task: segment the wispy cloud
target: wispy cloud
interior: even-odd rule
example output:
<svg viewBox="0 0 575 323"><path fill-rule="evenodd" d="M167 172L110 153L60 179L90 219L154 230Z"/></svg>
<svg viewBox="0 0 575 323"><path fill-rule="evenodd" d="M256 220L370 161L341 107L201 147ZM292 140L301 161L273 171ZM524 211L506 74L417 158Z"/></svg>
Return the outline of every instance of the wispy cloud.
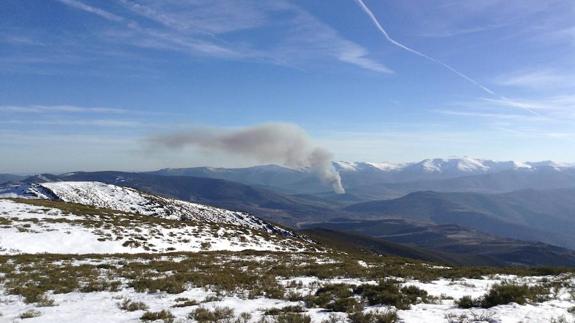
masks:
<svg viewBox="0 0 575 323"><path fill-rule="evenodd" d="M114 23L106 29L101 31L101 38L106 41L113 41L138 47L172 51L185 54L228 59L257 61L290 66L295 66L315 60L319 57L330 57L341 62L379 73L391 73L391 70L381 63L371 58L367 49L339 35L337 31L291 2L280 0L269 2L245 0L228 0L216 1L200 0L192 2L168 1L143 1L138 3L128 0L116 0L132 15L121 15L74 0L56 0L66 5L100 17ZM257 34L274 32L276 37L265 37L270 41L264 44L254 42L253 39L240 37L246 33Z"/></svg>
<svg viewBox="0 0 575 323"><path fill-rule="evenodd" d="M55 126L85 126L96 127L119 128L133 128L146 126L147 127L151 127L139 121L125 120L104 119L82 120L75 119L71 120L63 120L8 120L0 121L0 124L11 125L32 125Z"/></svg>
<svg viewBox="0 0 575 323"><path fill-rule="evenodd" d="M39 113L43 114L58 113L96 113L119 114L123 114L128 113L128 110L115 108L101 107L84 107L69 105L56 105L52 106L42 105L29 105L25 106L9 105L0 105L0 111L4 112L21 113Z"/></svg>
<svg viewBox="0 0 575 323"><path fill-rule="evenodd" d="M484 98L483 101L494 106L512 108L535 110L543 112L554 112L573 113L575 110L575 95L561 95L559 96L555 96L538 99L510 99L512 98L498 99Z"/></svg>
<svg viewBox="0 0 575 323"><path fill-rule="evenodd" d="M440 109L438 110L434 110L434 112L445 115L466 117L477 118L483 118L491 120L502 120L519 121L523 122L528 121L545 121L550 119L540 116L521 114L500 113L494 112L482 112L468 111L452 110L446 109L444 110Z"/></svg>
<svg viewBox="0 0 575 323"><path fill-rule="evenodd" d="M461 72L450 65L443 62L437 59L419 51L407 46L391 37L384 27L381 24L375 15L363 0L356 0L356 2L359 6L366 14L370 19L375 26L389 43L410 53L414 54L441 66L463 79L477 87L488 94L495 95L494 91L480 83L480 82Z"/></svg>
<svg viewBox="0 0 575 323"><path fill-rule="evenodd" d="M537 128L537 132L547 132L551 129L558 130L564 128L572 128L575 123L575 95L566 95L564 96L554 96L531 100L510 98L499 99L483 98L466 102L461 102L452 104L444 108L431 110L432 112L447 116L466 118L494 127L500 127L504 129L532 126Z"/></svg>
<svg viewBox="0 0 575 323"><path fill-rule="evenodd" d="M565 74L549 69L541 69L543 70L525 71L499 76L495 81L497 84L505 86L520 87L531 88L531 89L575 87L575 79Z"/></svg>
<svg viewBox="0 0 575 323"><path fill-rule="evenodd" d="M86 4L82 2L74 0L55 0L68 6L84 11L88 13L93 14L108 20L116 22L121 22L125 20L123 17L117 15L102 9L92 6Z"/></svg>

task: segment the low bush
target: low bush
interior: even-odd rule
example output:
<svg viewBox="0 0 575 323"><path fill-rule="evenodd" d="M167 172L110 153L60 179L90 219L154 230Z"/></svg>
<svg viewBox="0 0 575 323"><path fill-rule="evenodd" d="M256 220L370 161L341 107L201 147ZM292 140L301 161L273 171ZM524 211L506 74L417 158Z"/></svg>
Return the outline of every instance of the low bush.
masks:
<svg viewBox="0 0 575 323"><path fill-rule="evenodd" d="M135 302L129 299L125 299L120 303L118 305L119 308L126 311L132 312L140 310L146 310L149 308L148 307L145 303L141 302Z"/></svg>
<svg viewBox="0 0 575 323"><path fill-rule="evenodd" d="M398 322L398 317L396 311L377 311L375 312L367 312L369 313L357 312L349 315L349 319L350 323L393 323Z"/></svg>
<svg viewBox="0 0 575 323"><path fill-rule="evenodd" d="M349 297L351 298L342 298L338 299L331 303L326 306L326 310L327 309L334 312L343 312L350 313L357 312L363 310L363 305L354 298Z"/></svg>
<svg viewBox="0 0 575 323"><path fill-rule="evenodd" d="M38 296L36 301L36 305L39 307L47 307L56 306L54 299L53 299L49 297L44 294L43 294L39 296Z"/></svg>
<svg viewBox="0 0 575 323"><path fill-rule="evenodd" d="M390 281L382 281L377 285L361 285L354 289L354 293L360 295L366 299L370 305L379 305L381 304L394 306L398 309L409 309L411 304L416 304L420 302L425 302L427 299L427 292L414 286L411 286L400 288L398 283Z"/></svg>
<svg viewBox="0 0 575 323"><path fill-rule="evenodd" d="M22 313L22 314L19 315L19 318L23 319L27 319L34 318L41 316L41 312L32 309Z"/></svg>
<svg viewBox="0 0 575 323"><path fill-rule="evenodd" d="M141 279L133 281L129 286L134 288L136 292L146 292L153 293L157 292L162 291L166 292L170 294L178 294L184 292L186 289L185 282L176 280L171 277L166 278L154 279Z"/></svg>
<svg viewBox="0 0 575 323"><path fill-rule="evenodd" d="M275 308L267 309L264 313L264 315L279 315L283 313L300 313L305 311L305 309L301 306L297 305L293 306L294 305L290 306L286 306L282 308Z"/></svg>
<svg viewBox="0 0 575 323"><path fill-rule="evenodd" d="M221 322L233 319L234 315L233 309L226 307L216 307L215 309L211 310L203 307L199 307L188 315L188 318L195 320L200 323L206 323Z"/></svg>
<svg viewBox="0 0 575 323"><path fill-rule="evenodd" d="M464 309L469 309L474 307L478 307L482 304L476 300L475 300L470 296L464 296L455 302L458 307Z"/></svg>
<svg viewBox="0 0 575 323"><path fill-rule="evenodd" d="M283 313L279 315L278 315L275 320L276 323L310 323L311 321L311 317L307 315L302 314L290 313Z"/></svg>
<svg viewBox="0 0 575 323"><path fill-rule="evenodd" d="M485 308L495 307L494 306L512 303L516 303L522 305L530 301L533 302L539 302L544 301L548 298L549 290L542 286L535 286L521 285L510 283L504 283L502 284L495 284L483 298L481 301L481 306Z"/></svg>
<svg viewBox="0 0 575 323"><path fill-rule="evenodd" d="M174 321L174 315L170 312L166 310L163 310L159 312L145 312L140 318L140 320L145 321L156 321L160 320L166 323L170 323Z"/></svg>
<svg viewBox="0 0 575 323"><path fill-rule="evenodd" d="M181 301L171 307L175 308L188 307L198 305L199 303L195 300L190 300L186 299L186 300Z"/></svg>

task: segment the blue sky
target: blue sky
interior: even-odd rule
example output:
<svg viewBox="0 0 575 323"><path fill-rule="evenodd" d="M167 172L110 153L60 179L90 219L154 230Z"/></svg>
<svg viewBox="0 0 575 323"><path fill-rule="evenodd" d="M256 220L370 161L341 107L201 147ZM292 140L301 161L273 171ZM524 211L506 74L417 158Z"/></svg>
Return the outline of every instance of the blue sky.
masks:
<svg viewBox="0 0 575 323"><path fill-rule="evenodd" d="M106 169L138 170L199 165L246 166L255 161L191 150L157 153L146 147L146 137L198 127L236 128L267 122L289 122L303 127L318 143L333 152L337 160L410 161L433 157L466 156L495 159L575 161L575 1L506 0L438 1L400 0L363 0L387 34L388 39L356 0L259 1L229 0L107 0L2 0L0 8L0 172L51 172Z"/></svg>

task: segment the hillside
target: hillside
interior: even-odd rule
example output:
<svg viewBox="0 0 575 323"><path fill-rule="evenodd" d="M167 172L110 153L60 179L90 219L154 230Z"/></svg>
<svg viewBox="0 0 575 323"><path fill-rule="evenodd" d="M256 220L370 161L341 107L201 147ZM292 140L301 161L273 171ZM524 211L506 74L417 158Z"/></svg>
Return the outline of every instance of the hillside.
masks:
<svg viewBox="0 0 575 323"><path fill-rule="evenodd" d="M0 199L0 254L35 253L48 253L71 254L164 252L214 250L259 250L282 251L305 250L312 246L302 240L280 234L247 228L243 226L197 220L175 220L154 216L150 216L51 200L12 200Z"/></svg>
<svg viewBox="0 0 575 323"><path fill-rule="evenodd" d="M392 217L439 224L455 224L506 237L526 240L541 241L571 248L575 247L575 189L559 189L557 190L529 190L498 194L421 192L413 193L398 199L367 202L352 205L345 208L346 211L371 217Z"/></svg>
<svg viewBox="0 0 575 323"><path fill-rule="evenodd" d="M16 181L24 178L24 176L9 174L0 173L0 183L2 183L12 181Z"/></svg>
<svg viewBox="0 0 575 323"><path fill-rule="evenodd" d="M381 220L345 220L306 224L307 229L316 229L330 230L336 232L330 235L336 240L339 238L350 246L362 247L379 253L388 254L393 251L397 255L421 259L426 257L435 261L457 265L494 266L575 266L575 251L543 243L504 238L452 224L439 225L419 222L412 222L400 219L385 219ZM408 249L398 249L399 245Z"/></svg>
<svg viewBox="0 0 575 323"><path fill-rule="evenodd" d="M156 216L166 219L185 221L198 221L221 224L229 224L272 233L285 233L285 230L276 227L246 213L226 210L194 203L160 197L144 193L128 188L96 182L52 182L39 185L48 189L59 199L68 202L146 215Z"/></svg>

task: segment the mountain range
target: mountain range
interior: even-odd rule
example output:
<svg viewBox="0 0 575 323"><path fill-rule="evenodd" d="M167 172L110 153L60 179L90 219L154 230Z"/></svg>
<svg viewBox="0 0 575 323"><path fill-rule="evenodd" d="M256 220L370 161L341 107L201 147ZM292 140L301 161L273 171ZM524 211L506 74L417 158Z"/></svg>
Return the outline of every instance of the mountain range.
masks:
<svg viewBox="0 0 575 323"><path fill-rule="evenodd" d="M388 252L405 248L421 259L449 259L451 263L513 265L570 265L571 251L575 248L575 168L569 165L550 162L499 162L467 158L457 159L430 159L415 163L400 164L356 162L334 162L334 168L340 173L347 194L335 194L308 170L269 165L233 169L202 167L160 170L151 172L76 172L57 175L51 174L36 175L20 181L0 185L0 195L15 195L54 194L53 190L43 191L37 187L57 187L57 182L97 182L134 189L148 194L216 207L249 214L270 222L297 229L327 232L340 232L342 242L371 246L376 250Z"/></svg>
<svg viewBox="0 0 575 323"><path fill-rule="evenodd" d="M342 195L331 192L330 187L314 176L309 170L303 169L297 170L274 165L268 165L234 169L203 167L167 169L151 172L158 175L203 177L228 180L290 194L309 195L336 203L352 203L371 200L397 198L413 192L425 190L444 192L470 192L497 193L528 189L550 189L575 187L575 167L570 164L562 164L549 161L539 162L531 162L497 161L467 158L457 159L427 159L419 162L395 164L390 163L348 162L334 162L333 166L339 173L347 193Z"/></svg>

